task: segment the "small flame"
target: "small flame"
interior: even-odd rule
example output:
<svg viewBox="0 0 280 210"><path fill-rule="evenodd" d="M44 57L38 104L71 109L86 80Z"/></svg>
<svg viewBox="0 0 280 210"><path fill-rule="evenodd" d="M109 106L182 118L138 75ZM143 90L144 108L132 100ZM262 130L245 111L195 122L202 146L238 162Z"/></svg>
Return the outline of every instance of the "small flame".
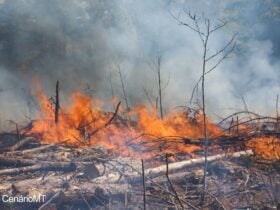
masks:
<svg viewBox="0 0 280 210"><path fill-rule="evenodd" d="M257 138L254 138L249 141L246 145L246 146L251 148L254 149L254 150L256 154L257 155L263 158L273 160L280 159L280 142L278 138L274 137L261 137Z"/></svg>

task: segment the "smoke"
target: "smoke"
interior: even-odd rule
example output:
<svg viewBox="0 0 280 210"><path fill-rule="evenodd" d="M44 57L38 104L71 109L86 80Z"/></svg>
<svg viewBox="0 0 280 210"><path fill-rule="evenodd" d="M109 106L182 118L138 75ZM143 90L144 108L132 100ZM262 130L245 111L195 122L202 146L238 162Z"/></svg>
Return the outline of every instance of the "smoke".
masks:
<svg viewBox="0 0 280 210"><path fill-rule="evenodd" d="M154 67L158 55L162 57L161 67L164 87L163 102L166 110L179 105L188 105L192 90L201 72L202 47L198 35L184 26L177 25L177 21L169 14L181 14L181 18L185 21L189 21L184 14L183 10L191 11L211 19L211 23L216 24L219 18L230 22L226 27L215 34L210 41L210 52L214 52L225 44L235 32L238 32L237 40L237 47L231 58L227 59L213 72L207 76L206 87L207 110L214 118L216 115L223 116L235 110L245 109L241 97L245 99L250 110L268 114L274 114L276 96L279 92L279 84L280 78L279 67L280 43L278 38L280 33L279 26L279 3L275 1L240 0L230 1L215 0L211 1L195 0L197 1L147 0L138 1L126 0L48 0L0 0L0 97L1 123L8 119L16 121L27 118L34 118L38 106L32 92L32 78L39 78L48 95L53 96L56 81L60 80L62 92L62 100L66 103L69 99L69 93L75 90L81 90L101 98L110 98L112 93L123 98L119 76L117 70L119 66L124 76L125 86L130 104L149 101L144 93L144 89L148 91L150 99L155 100L157 93L156 73ZM194 97L199 100L199 94Z"/></svg>

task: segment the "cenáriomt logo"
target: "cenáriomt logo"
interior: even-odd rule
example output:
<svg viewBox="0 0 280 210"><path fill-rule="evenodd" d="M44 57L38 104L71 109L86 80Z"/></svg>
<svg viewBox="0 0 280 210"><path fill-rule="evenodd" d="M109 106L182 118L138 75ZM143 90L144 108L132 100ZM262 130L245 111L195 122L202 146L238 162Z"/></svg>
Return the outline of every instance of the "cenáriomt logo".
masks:
<svg viewBox="0 0 280 210"><path fill-rule="evenodd" d="M2 195L1 197L1 201L5 203L41 203L45 202L46 198L46 195L32 196L21 196L23 195L16 196Z"/></svg>

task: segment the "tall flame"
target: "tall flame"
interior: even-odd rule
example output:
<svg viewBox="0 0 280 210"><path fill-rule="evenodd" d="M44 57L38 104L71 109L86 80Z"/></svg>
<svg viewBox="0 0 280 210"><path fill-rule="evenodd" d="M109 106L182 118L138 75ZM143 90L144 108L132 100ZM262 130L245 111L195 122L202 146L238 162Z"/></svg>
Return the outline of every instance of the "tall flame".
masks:
<svg viewBox="0 0 280 210"><path fill-rule="evenodd" d="M87 144L92 145L105 147L107 149L114 149L124 154L130 154L134 153L135 147L130 149L131 142L140 144L144 141L156 142L160 138L173 136L182 136L190 138L203 138L202 115L198 114L195 119L191 119L185 112L170 112L161 120L155 110L152 110L143 105L138 105L127 113L123 110L114 118L112 123L108 124L108 122L114 114L102 111L103 102L99 100L92 98L86 95L76 92L72 94L72 103L67 107L60 107L59 123L55 123L54 118L54 110L49 100L43 91L38 94L41 110L40 119L33 122L33 125L30 134L37 134L41 136L43 142L48 143L55 143L66 142L70 144L83 145ZM189 146L180 144L172 148L170 152L186 152L191 153L198 147L194 146ZM207 120L209 135L218 135L222 130ZM107 123L108 126L104 127Z"/></svg>
<svg viewBox="0 0 280 210"><path fill-rule="evenodd" d="M28 133L34 135L39 135L44 143L57 143L66 142L70 144L81 146L86 145L99 146L104 147L108 150L112 150L123 155L144 155L141 151L145 144L154 146L149 150L164 153L168 152L175 153L191 153L198 148L198 146L182 144L178 144L172 141L176 137L203 139L203 123L202 113L197 112L195 116L190 115L186 112L168 112L162 120L158 115L157 111L148 107L143 105L139 105L127 111L118 106L115 112L104 112L103 109L104 102L102 101L77 92L72 93L72 102L67 106L60 106L59 122L55 123L54 109L48 98L43 91L39 91L38 98L40 103L41 111L39 120L34 121L32 128ZM246 146L254 149L259 156L270 159L279 159L280 153L280 148L279 139L272 137L260 138L251 139ZM207 118L207 127L209 136L219 136L223 130L214 124ZM246 135L246 127L242 126L242 135ZM115 97L110 103L115 104L117 100ZM153 150L155 148L160 148L165 145L164 149ZM156 155L153 151L148 155ZM36 83L37 88L41 86Z"/></svg>

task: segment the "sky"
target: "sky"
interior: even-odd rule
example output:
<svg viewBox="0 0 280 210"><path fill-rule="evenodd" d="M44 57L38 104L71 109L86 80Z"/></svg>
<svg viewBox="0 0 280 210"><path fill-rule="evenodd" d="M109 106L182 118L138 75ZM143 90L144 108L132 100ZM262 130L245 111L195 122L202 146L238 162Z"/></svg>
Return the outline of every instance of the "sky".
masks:
<svg viewBox="0 0 280 210"><path fill-rule="evenodd" d="M9 120L18 121L31 118L35 120L38 109L38 104L34 95L34 79L39 80L43 88L50 97L54 95L56 81L59 80L61 85L62 103L67 104L73 91L80 91L98 98L109 99L112 95L111 85L113 89L113 94L123 100L122 90L118 70L121 69L130 106L141 103L149 103L144 88L153 102L157 96L157 76L154 65L157 61L157 57L161 56L161 69L163 88L163 103L165 112L180 106L196 106L189 103L193 88L202 73L202 44L197 33L178 23L175 17L179 17L181 21L192 24L186 12L190 12L200 18L200 27L204 29L204 19L209 19L213 27L225 20L227 25L210 36L208 50L209 55L220 49L236 34L234 51L212 72L206 76L206 106L208 115L216 119L244 109L243 97L249 110L263 114L271 115L275 114L276 98L280 91L280 26L280 2L275 0L174 0L48 0L0 0L0 128ZM201 102L201 91L200 87L193 100ZM215 61L206 67L210 69Z"/></svg>

